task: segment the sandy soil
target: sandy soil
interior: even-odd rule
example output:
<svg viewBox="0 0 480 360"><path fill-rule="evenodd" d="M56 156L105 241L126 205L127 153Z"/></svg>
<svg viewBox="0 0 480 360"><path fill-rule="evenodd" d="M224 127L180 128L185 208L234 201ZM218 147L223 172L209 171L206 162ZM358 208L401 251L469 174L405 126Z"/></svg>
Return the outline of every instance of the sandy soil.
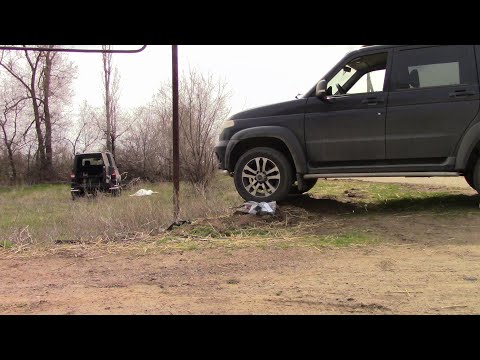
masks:
<svg viewBox="0 0 480 360"><path fill-rule="evenodd" d="M3 274L0 286L0 314L235 314L473 314L480 313L480 250L478 237L461 245L458 240L439 246L426 246L418 244L320 250L309 248L278 250L241 249L230 253L218 249L205 251L139 256L115 254L90 260L85 258L74 259L67 257L31 258L27 260L1 260L0 265Z"/></svg>

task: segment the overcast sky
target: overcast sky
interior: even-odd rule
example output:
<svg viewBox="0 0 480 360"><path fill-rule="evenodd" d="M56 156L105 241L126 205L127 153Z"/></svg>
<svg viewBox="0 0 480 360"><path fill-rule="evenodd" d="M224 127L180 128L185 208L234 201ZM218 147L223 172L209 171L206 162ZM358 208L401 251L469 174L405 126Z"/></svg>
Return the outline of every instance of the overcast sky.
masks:
<svg viewBox="0 0 480 360"><path fill-rule="evenodd" d="M232 92L231 103L231 114L253 107L294 99L297 94L306 92L334 65L349 51L359 48L361 45L317 45L313 46L287 45L278 46L266 45L215 45L180 45L178 48L180 72L194 66L203 72L210 72L215 76L224 78L228 83ZM113 61L118 67L121 77L121 106L126 109L147 103L162 81L171 81L171 46L163 45L150 45L143 52L135 54L113 54ZM93 106L102 106L102 86L101 75L102 69L101 54L86 54L76 53L69 56L78 65L78 76L74 83L74 88L76 95L74 103L78 106L83 100L87 100Z"/></svg>

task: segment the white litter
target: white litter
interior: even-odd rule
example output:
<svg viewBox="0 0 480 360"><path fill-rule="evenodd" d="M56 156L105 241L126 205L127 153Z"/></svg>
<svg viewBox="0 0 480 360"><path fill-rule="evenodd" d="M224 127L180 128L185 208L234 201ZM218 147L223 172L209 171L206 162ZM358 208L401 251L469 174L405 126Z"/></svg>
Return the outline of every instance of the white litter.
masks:
<svg viewBox="0 0 480 360"><path fill-rule="evenodd" d="M140 189L135 193L128 196L149 196L153 194L158 193L151 190Z"/></svg>
<svg viewBox="0 0 480 360"><path fill-rule="evenodd" d="M255 215L274 214L275 214L276 208L276 201L270 202L262 202L258 203L256 202L250 201L246 203L243 206L237 210L244 213L246 213Z"/></svg>

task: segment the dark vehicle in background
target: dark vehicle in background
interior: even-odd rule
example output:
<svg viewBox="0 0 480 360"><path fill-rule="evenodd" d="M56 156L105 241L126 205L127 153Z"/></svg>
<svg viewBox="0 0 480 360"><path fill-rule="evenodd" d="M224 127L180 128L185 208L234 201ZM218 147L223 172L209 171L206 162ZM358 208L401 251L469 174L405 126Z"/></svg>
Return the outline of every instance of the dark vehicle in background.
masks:
<svg viewBox="0 0 480 360"><path fill-rule="evenodd" d="M463 176L473 189L480 190L480 124L479 105L480 45L372 45L350 52L301 98L294 100L243 111L232 116L225 122L215 151L222 169L233 177L238 192L245 200L268 201L284 199L289 193L300 193L310 190L319 178L383 176L420 177L443 176Z"/></svg>
<svg viewBox="0 0 480 360"><path fill-rule="evenodd" d="M80 154L75 156L71 176L71 193L73 201L79 197L90 195L94 196L99 192L103 192L110 193L114 196L120 195L121 191L121 177L114 160L113 155L109 152L97 152Z"/></svg>

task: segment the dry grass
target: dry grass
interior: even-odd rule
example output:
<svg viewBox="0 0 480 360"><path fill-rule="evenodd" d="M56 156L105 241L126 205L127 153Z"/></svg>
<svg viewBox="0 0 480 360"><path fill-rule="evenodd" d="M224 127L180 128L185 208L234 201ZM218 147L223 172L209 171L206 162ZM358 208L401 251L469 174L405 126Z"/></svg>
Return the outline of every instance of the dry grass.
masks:
<svg viewBox="0 0 480 360"><path fill-rule="evenodd" d="M162 232L172 221L172 185L167 183L158 184L140 184L116 198L105 195L92 199L71 200L68 185L47 185L32 187L2 189L0 193L0 245L4 248L15 248L17 252L31 245L49 246L60 241L74 243L93 243L114 241L119 242L137 241ZM181 219L194 219L200 217L214 217L225 213L232 204L243 202L234 190L229 179L220 177L206 194L200 195L187 184L181 185ZM146 197L128 197L140 188L151 189L159 193Z"/></svg>
<svg viewBox="0 0 480 360"><path fill-rule="evenodd" d="M310 246L319 247L369 243L373 240L360 232L356 233L344 228L343 221L323 218L300 207L281 205L276 217L252 217L248 215L232 215L234 206L244 203L236 192L231 178L218 176L206 194L200 194L187 185L181 187L181 219L193 220L193 225L185 225L170 232L164 231L172 222L172 185L168 183L154 184L139 184L128 192L117 198L101 195L94 199L70 200L68 186L46 186L4 189L0 194L0 209L4 215L0 218L0 246L8 249L8 253L22 256L46 254L61 254L65 256L94 258L102 254L120 251L132 251L141 255L154 251L169 252L221 247L226 249L241 248L249 246L283 248L294 246ZM151 189L159 193L146 197L128 197L140 188Z"/></svg>
<svg viewBox="0 0 480 360"><path fill-rule="evenodd" d="M256 246L262 248L286 248L294 246L320 248L370 244L380 240L375 225L407 213L405 216L455 216L459 214L476 216L478 212L478 196L397 184L378 184L351 180L331 181L320 181L311 191L313 198L307 196L297 197L281 203L276 216L254 217L247 215L232 215L234 207L243 203L234 188L232 179L219 175L205 194L199 194L187 184L181 185L181 219L194 221L171 231L164 231L172 222L172 185L168 183L152 184L138 184L120 197L115 198L103 195L93 199L70 200L69 186L48 185L19 188L0 188L0 250L2 256L61 253L66 256L94 258L103 254L126 250L141 255L154 251L169 252L222 247L228 249ZM159 193L146 197L128 197L140 188L151 189ZM383 234L382 242L389 239Z"/></svg>

